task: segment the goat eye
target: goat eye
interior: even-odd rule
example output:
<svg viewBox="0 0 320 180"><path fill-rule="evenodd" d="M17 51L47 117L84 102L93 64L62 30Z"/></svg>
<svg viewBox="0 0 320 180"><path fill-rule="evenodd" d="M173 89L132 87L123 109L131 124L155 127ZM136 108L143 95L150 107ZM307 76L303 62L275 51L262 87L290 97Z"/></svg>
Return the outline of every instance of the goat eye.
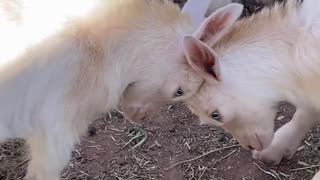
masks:
<svg viewBox="0 0 320 180"><path fill-rule="evenodd" d="M213 113L212 111L211 118L217 121L221 121L221 117L219 112L218 111L214 111Z"/></svg>
<svg viewBox="0 0 320 180"><path fill-rule="evenodd" d="M177 97L182 96L184 92L183 91L181 88L182 87L179 87L176 92L175 96Z"/></svg>

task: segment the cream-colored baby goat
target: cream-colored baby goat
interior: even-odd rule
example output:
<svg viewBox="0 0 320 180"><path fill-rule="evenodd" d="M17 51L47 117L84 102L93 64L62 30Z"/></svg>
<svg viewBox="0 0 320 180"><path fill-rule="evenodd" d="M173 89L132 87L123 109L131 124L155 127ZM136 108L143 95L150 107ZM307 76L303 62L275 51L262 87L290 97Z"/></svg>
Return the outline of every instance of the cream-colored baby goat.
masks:
<svg viewBox="0 0 320 180"><path fill-rule="evenodd" d="M195 50L205 48L205 43L211 41L215 32L210 29L218 24L222 27L231 25L240 16L243 6L232 4L210 16L192 36L202 39L204 43L194 42L190 35L195 31L188 14L181 13L180 8L168 0L107 0L86 16L73 20L62 30L29 48L26 52L0 68L1 73L0 80L0 140L4 141L8 138L22 138L26 139L31 148L32 158L29 165L26 180L58 180L61 172L69 159L73 146L86 131L89 123L100 113L104 113L121 104L122 109L128 119L141 119L150 115L161 105L169 101L183 100L193 95L204 82L204 77L210 76L210 68L214 62L203 53ZM185 58L185 53L191 58ZM192 57L196 52L197 58Z"/></svg>
<svg viewBox="0 0 320 180"><path fill-rule="evenodd" d="M211 69L216 75L205 77L207 81L196 95L187 102L191 110L200 117L202 123L220 126L235 136L242 146L248 149L254 149L253 154L254 158L279 163L282 158L290 158L296 151L307 131L319 120L320 108L320 13L320 0L305 0L300 6L293 0L282 4L278 4L271 8L267 8L249 18L240 20L229 26L214 29L215 33L224 32L223 36L219 35L216 39L208 44L212 49L206 48L198 51L207 51L208 56L215 62ZM298 108L292 120L274 133L274 120L277 108L275 108L279 101L289 101Z"/></svg>

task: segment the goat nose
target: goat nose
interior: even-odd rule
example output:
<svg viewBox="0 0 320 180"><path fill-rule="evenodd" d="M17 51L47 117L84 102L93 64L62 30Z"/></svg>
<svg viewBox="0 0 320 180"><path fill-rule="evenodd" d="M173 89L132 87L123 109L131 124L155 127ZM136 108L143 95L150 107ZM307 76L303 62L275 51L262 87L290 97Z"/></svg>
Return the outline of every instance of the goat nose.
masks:
<svg viewBox="0 0 320 180"><path fill-rule="evenodd" d="M254 148L253 147L249 145L248 148L250 150L254 150Z"/></svg>

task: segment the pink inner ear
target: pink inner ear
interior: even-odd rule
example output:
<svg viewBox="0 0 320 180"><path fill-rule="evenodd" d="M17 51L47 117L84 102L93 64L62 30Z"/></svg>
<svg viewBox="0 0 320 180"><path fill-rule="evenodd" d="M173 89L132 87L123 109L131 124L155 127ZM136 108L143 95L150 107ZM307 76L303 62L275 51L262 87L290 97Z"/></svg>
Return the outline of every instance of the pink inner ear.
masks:
<svg viewBox="0 0 320 180"><path fill-rule="evenodd" d="M205 26L204 31L199 39L200 40L203 42L205 42L210 41L208 40L217 34L215 33L218 33L222 31L225 27L228 19L231 15L231 14L232 13L228 12L221 15L222 16L217 16L217 17L207 22L206 27Z"/></svg>
<svg viewBox="0 0 320 180"><path fill-rule="evenodd" d="M199 69L200 73L207 75L213 76L215 79L219 80L218 74L220 73L216 72L215 71L216 61L215 56L211 50L210 52L210 48L203 44L198 40L191 38L187 38L185 45L188 52L191 63L194 67L194 68Z"/></svg>
<svg viewBox="0 0 320 180"><path fill-rule="evenodd" d="M204 50L203 52L202 65L205 71L209 74L213 76L218 80L219 80L219 77L217 76L217 72L215 72L215 68L214 68L216 64L215 65L216 60L214 55L209 52L207 51L209 50Z"/></svg>

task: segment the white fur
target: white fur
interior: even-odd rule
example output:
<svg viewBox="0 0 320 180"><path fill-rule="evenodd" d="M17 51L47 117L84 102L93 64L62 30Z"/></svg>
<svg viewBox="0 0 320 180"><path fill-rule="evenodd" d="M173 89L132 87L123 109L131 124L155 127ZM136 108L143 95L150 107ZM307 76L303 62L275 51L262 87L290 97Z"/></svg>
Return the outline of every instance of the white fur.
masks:
<svg viewBox="0 0 320 180"><path fill-rule="evenodd" d="M313 176L312 180L320 180L320 171L318 171L314 177Z"/></svg>
<svg viewBox="0 0 320 180"><path fill-rule="evenodd" d="M153 0L110 0L101 2L96 9L85 16L73 19L60 30L27 48L25 52L0 67L0 142L10 138L22 138L26 139L31 148L31 158L26 178L28 180L58 180L61 172L68 161L73 147L85 133L89 124L98 116L120 105L126 117L130 119L141 119L150 116L168 101L175 101L184 100L195 94L203 83L208 74L205 70L208 63L213 64L212 60L197 50L198 44L185 41L185 37L191 35L194 30L188 14L181 13L179 7L168 0L161 1ZM185 53L201 55L201 59L184 57L183 52L187 46L191 48ZM216 17L212 16L210 20L214 21ZM210 21L205 20L201 26ZM196 35L201 37L201 33Z"/></svg>
<svg viewBox="0 0 320 180"><path fill-rule="evenodd" d="M300 8L294 1L288 1L285 7L278 5L270 9L265 9L249 18L242 20L224 28L231 28L217 43L211 44L217 55L216 59L218 67L211 67L220 70L221 80L214 79L217 83L206 83L192 99L188 100L188 104L192 111L198 115L202 123L220 126L230 132L246 148L252 147L257 150L264 150L260 152L254 150L254 157L263 160L270 160L278 164L283 157L291 158L307 132L315 123L320 112L320 75L319 71L320 67L319 36L320 28L318 24L319 14L319 1L306 0ZM289 123L282 127L274 134L274 119L276 112L275 106L280 101L287 101L293 103L297 108L297 112ZM218 111L222 117L221 122L216 121L211 118L211 112Z"/></svg>

